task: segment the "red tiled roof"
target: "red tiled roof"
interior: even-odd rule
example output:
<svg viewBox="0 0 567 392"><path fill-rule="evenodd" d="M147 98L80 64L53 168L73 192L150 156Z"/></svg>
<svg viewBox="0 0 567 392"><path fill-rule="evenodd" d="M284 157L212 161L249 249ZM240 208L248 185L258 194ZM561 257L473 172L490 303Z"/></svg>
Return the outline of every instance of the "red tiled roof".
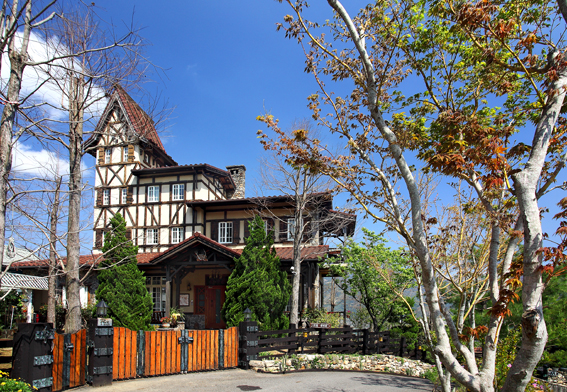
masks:
<svg viewBox="0 0 567 392"><path fill-rule="evenodd" d="M146 265L151 263L160 256L165 256L190 242L197 241L203 243L207 243L222 250L228 254L237 257L241 255L243 249L232 249L209 238L200 233L196 233L182 242L173 246L162 252L137 253L137 265ZM329 251L329 245L321 245L317 246L306 246L301 249L301 258L304 260L315 260L326 255ZM36 260L16 262L11 265L10 269L17 270L21 268L25 269L29 268L48 267L48 259ZM101 254L81 255L79 261L81 266L89 265L94 262L98 263L103 259ZM281 260L293 260L293 247L276 247L276 252ZM62 259L63 264L67 263L65 258Z"/></svg>
<svg viewBox="0 0 567 392"><path fill-rule="evenodd" d="M302 260L316 260L325 256L329 251L329 245L320 245L318 246L306 246L301 249L300 256ZM289 261L293 259L293 247L275 247L277 255L281 260L285 260ZM241 255L243 249L234 249Z"/></svg>
<svg viewBox="0 0 567 392"><path fill-rule="evenodd" d="M24 261L13 263L10 268L11 269L27 268L48 267L50 260L44 259L42 260L38 260ZM79 262L81 266L92 264L94 262L98 263L103 259L101 254L93 254L89 255L83 255L79 257ZM161 252L154 252L150 253L138 253L136 257L137 257L137 264L146 264L152 259L157 256L161 254ZM62 259L63 264L66 264L67 258Z"/></svg>

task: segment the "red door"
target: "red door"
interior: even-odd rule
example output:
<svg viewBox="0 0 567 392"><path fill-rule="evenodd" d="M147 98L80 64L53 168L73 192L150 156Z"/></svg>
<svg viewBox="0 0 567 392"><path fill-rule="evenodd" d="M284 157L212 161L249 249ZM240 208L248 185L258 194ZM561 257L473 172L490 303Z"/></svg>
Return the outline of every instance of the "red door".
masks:
<svg viewBox="0 0 567 392"><path fill-rule="evenodd" d="M225 300L225 294L226 286L206 286L205 295L206 306L205 307L205 329L222 329L226 327L226 324L222 318L221 314L221 310Z"/></svg>

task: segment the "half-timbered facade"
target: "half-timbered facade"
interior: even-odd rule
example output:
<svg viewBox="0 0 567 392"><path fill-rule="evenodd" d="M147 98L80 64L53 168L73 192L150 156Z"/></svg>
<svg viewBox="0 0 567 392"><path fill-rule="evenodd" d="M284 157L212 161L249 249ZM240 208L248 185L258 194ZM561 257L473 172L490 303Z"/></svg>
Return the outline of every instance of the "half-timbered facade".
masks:
<svg viewBox="0 0 567 392"><path fill-rule="evenodd" d="M277 252L282 260L282 267L290 272L294 229L292 200L285 195L266 198L245 198L245 166L235 165L223 169L207 164L180 165L167 154L151 119L121 87L117 86L92 136L84 144L85 150L96 158L95 205L94 212L93 257L99 254L111 218L118 212L126 218L128 236L139 247L138 264L145 272L148 288L153 298L156 315L167 313L172 306L178 307L187 315L190 328L219 328L224 326L219 314L224 300L224 289L236 257L242 252L248 232L248 222L258 213L266 221L266 229L274 233ZM321 292L317 261L327 253L329 248L324 243L324 237L337 234L337 226L312 222L303 239L302 256L305 262L301 272L303 284L302 304L316 307L320 302ZM325 221L342 220L341 233L352 234L356 217L333 212L331 194L322 193L315 195L317 215L331 217Z"/></svg>

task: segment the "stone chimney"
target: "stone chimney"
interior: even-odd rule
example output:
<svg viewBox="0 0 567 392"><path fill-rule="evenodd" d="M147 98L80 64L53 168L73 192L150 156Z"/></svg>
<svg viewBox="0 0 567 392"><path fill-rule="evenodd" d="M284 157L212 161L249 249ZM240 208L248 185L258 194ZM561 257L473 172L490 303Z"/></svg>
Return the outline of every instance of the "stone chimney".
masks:
<svg viewBox="0 0 567 392"><path fill-rule="evenodd" d="M230 197L230 199L239 199L245 197L245 177L246 167L243 165L235 165L231 166L227 166L226 168L229 172L235 184L236 188L234 192Z"/></svg>

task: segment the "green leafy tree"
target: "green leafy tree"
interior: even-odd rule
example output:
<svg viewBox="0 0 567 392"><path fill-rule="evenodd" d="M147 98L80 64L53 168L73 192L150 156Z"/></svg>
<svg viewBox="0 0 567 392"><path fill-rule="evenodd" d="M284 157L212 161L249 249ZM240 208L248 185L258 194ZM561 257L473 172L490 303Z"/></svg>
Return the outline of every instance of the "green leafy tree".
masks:
<svg viewBox="0 0 567 392"><path fill-rule="evenodd" d="M111 231L106 234L104 244L102 249L106 257L101 263L98 275L99 285L96 292L97 299L107 302L109 315L114 321L114 325L128 328L135 331L140 330L147 330L150 326L153 305L152 300L146 287L143 272L138 269L136 262L136 256L138 249L126 236L126 222L120 214L116 214L110 221Z"/></svg>
<svg viewBox="0 0 567 392"><path fill-rule="evenodd" d="M281 271L280 261L273 246L274 241L272 235L266 233L264 223L258 215L254 220L249 222L250 235L246 240L246 245L241 256L235 259L235 267L228 280L226 291L226 300L223 306L222 315L228 326L234 326L245 319L243 311L249 308L252 313L251 318L259 323L261 330L270 330L285 329L290 325L287 316L283 313L290 299L291 287L285 272Z"/></svg>
<svg viewBox="0 0 567 392"><path fill-rule="evenodd" d="M385 240L368 229L363 228L364 235L362 244L349 240L342 249L342 257L331 264L331 271L345 279L337 281L338 286L357 301L366 309L374 331L381 331L394 328L401 335L414 340L418 336L413 331L419 330L419 326L413 318L407 305L413 305L413 299L409 297L403 301L397 293L403 293L415 286L413 269L407 259L400 250L392 250L385 245Z"/></svg>

